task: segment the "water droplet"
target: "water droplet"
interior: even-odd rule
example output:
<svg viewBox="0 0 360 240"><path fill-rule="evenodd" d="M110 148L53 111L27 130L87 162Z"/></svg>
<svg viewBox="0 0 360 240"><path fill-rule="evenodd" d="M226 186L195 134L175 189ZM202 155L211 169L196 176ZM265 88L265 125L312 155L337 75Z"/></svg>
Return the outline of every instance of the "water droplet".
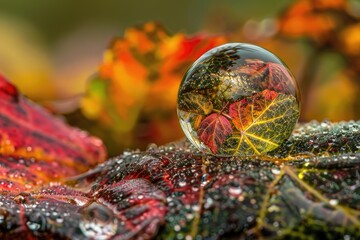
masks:
<svg viewBox="0 0 360 240"><path fill-rule="evenodd" d="M194 217L194 215L190 213L186 214L186 219L188 220L192 220Z"/></svg>
<svg viewBox="0 0 360 240"><path fill-rule="evenodd" d="M204 207L206 209L208 209L212 207L214 203L213 199L212 198L208 198L205 200Z"/></svg>
<svg viewBox="0 0 360 240"><path fill-rule="evenodd" d="M195 186L193 186L192 189L192 191L196 192L199 191L199 187Z"/></svg>
<svg viewBox="0 0 360 240"><path fill-rule="evenodd" d="M79 197L73 197L75 198L68 199L69 202L78 206L83 206L87 203L87 199L77 198Z"/></svg>
<svg viewBox="0 0 360 240"><path fill-rule="evenodd" d="M288 138L294 128L299 115L299 94L295 80L287 67L273 54L264 49L250 44L231 43L214 48L207 52L194 63L186 74L179 88L177 110L181 127L189 141L199 150L207 153L233 156L238 155L251 155L264 153L274 149ZM262 121L259 128L267 131L255 130L250 133L257 138L265 138L271 141L260 142L249 138L243 138L243 131L242 118L251 119L250 112L246 110L254 104L261 105L267 105L268 98L277 101L282 99L286 100L286 106L280 103L278 107L272 106L272 114L261 114ZM269 116L280 115L272 121L268 121ZM249 145L255 145L256 151L252 148L248 148ZM204 92L203 89L211 89L211 91ZM281 129L273 127L283 125ZM260 112L266 108L256 110ZM249 122L249 127L254 122ZM287 114L282 114L285 110Z"/></svg>
<svg viewBox="0 0 360 240"><path fill-rule="evenodd" d="M229 193L234 196L237 196L241 194L242 193L242 189L239 187L230 187L229 189Z"/></svg>
<svg viewBox="0 0 360 240"><path fill-rule="evenodd" d="M181 229L180 225L175 225L174 228L175 231L180 231Z"/></svg>
<svg viewBox="0 0 360 240"><path fill-rule="evenodd" d="M64 219L60 217L58 217L57 219L56 217L56 222L60 224L64 222Z"/></svg>
<svg viewBox="0 0 360 240"><path fill-rule="evenodd" d="M330 201L329 199L329 204L333 206L337 205L338 204L338 200L336 199L331 199Z"/></svg>
<svg viewBox="0 0 360 240"><path fill-rule="evenodd" d="M181 187L185 187L186 186L186 182L184 181L179 181L179 186Z"/></svg>
<svg viewBox="0 0 360 240"><path fill-rule="evenodd" d="M148 152L152 152L156 150L157 150L158 146L154 143L151 143L147 146L146 151Z"/></svg>
<svg viewBox="0 0 360 240"><path fill-rule="evenodd" d="M14 197L14 201L19 204L24 204L26 201L26 199L24 195L20 194Z"/></svg>
<svg viewBox="0 0 360 240"><path fill-rule="evenodd" d="M268 212L271 212L269 213L274 212L279 212L280 210L280 208L279 207L275 205L272 205L268 208Z"/></svg>
<svg viewBox="0 0 360 240"><path fill-rule="evenodd" d="M192 209L194 212L198 212L200 210L200 206L198 205L194 205L193 204Z"/></svg>
<svg viewBox="0 0 360 240"><path fill-rule="evenodd" d="M276 168L272 168L274 169L271 169L271 172L276 175L280 174L280 169Z"/></svg>
<svg viewBox="0 0 360 240"><path fill-rule="evenodd" d="M118 223L117 219L111 211L105 207L96 203L92 203L92 204L85 208L81 210L82 218L80 222L79 226L83 234L87 237L93 239L105 240L110 238L116 234L117 228L117 223Z"/></svg>
<svg viewBox="0 0 360 240"><path fill-rule="evenodd" d="M185 240L192 240L194 238L190 235L187 235L185 238Z"/></svg>
<svg viewBox="0 0 360 240"><path fill-rule="evenodd" d="M42 213L38 212L34 212L33 214L32 212L28 218L28 220L26 223L27 227L32 231L44 231L46 230L47 220L45 216Z"/></svg>
<svg viewBox="0 0 360 240"><path fill-rule="evenodd" d="M201 186L203 186L203 187L208 183L209 179L208 178L208 174L204 174L201 178Z"/></svg>
<svg viewBox="0 0 360 240"><path fill-rule="evenodd" d="M242 195L241 194L238 198L238 202L239 200L241 202L245 200L245 197Z"/></svg>

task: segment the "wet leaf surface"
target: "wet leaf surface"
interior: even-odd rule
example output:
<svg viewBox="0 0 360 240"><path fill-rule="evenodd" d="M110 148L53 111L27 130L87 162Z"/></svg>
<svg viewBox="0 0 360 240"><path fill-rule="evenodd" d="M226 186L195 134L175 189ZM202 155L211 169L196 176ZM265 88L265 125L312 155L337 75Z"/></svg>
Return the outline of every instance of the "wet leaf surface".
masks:
<svg viewBox="0 0 360 240"><path fill-rule="evenodd" d="M179 142L161 147L150 145L146 152L134 151L124 152L121 156L111 159L86 173L69 179L63 184L51 184L39 190L15 194L10 191L2 192L0 203L0 235L2 239L13 239L20 236L24 239L42 238L71 239L137 239L146 238L169 239L234 239L238 238L251 239L276 239L303 238L326 239L359 238L360 216L360 166L360 122L346 122L334 124L329 122L311 122L297 127L290 139L267 156L227 157L206 156L198 152L187 142Z"/></svg>

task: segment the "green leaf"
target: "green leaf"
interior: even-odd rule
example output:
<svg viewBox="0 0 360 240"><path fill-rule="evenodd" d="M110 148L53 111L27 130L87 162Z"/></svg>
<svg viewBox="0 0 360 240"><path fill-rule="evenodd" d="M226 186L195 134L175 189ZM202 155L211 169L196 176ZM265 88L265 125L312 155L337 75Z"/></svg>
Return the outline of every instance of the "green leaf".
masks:
<svg viewBox="0 0 360 240"><path fill-rule="evenodd" d="M289 137L299 116L299 112L295 97L278 93L270 90L265 90L252 96L233 103L229 106L229 114L238 132L234 132L232 136L227 139L221 148L221 152L230 155L244 155L263 154L276 148L285 140Z"/></svg>

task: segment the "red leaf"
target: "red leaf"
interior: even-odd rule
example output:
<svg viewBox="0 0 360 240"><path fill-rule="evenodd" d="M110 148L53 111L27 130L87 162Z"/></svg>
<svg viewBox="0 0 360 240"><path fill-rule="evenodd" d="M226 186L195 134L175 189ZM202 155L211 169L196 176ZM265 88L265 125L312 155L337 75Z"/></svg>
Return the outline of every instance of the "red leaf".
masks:
<svg viewBox="0 0 360 240"><path fill-rule="evenodd" d="M216 113L212 113L204 119L201 123L197 132L198 135L201 141L205 143L210 149L214 154L218 152L218 149L225 140L227 136L228 136L232 134L232 127L230 122L225 117L221 115Z"/></svg>
<svg viewBox="0 0 360 240"><path fill-rule="evenodd" d="M232 118L232 122L239 131L243 131L249 127L250 125L254 123L254 117L258 117L260 115L266 110L266 103L274 100L278 96L277 92L267 90L263 90L265 91L256 94L251 98L246 98L241 100L237 102L232 103L229 108L229 114Z"/></svg>
<svg viewBox="0 0 360 240"><path fill-rule="evenodd" d="M0 99L5 99L11 101L17 101L18 97L18 91L15 86L14 86L7 81L4 77L0 75Z"/></svg>
<svg viewBox="0 0 360 240"><path fill-rule="evenodd" d="M295 81L294 83L293 78L289 73L289 72L283 65L274 63L266 63L269 73L269 79L268 86L267 84L268 89L273 90L279 92L290 94L295 94Z"/></svg>
<svg viewBox="0 0 360 240"><path fill-rule="evenodd" d="M105 160L106 156L105 148L100 140L96 138L88 136L85 132L70 127L60 120L55 118L45 110L31 102L18 93L15 87L0 76L0 158L3 164L0 168L0 181L6 181L12 183L14 192L30 188L39 184L57 180L83 172ZM0 185L0 190L4 189L4 185Z"/></svg>
<svg viewBox="0 0 360 240"><path fill-rule="evenodd" d="M138 236L140 240L144 236L152 236L156 235L159 226L165 223L166 207L165 208L166 197L165 193L158 188L151 182L141 178L136 179L123 180L113 184L102 190L100 190L93 195L93 199L102 204L111 210L116 213L115 217L122 221L121 224L121 230L116 235L117 239L133 239L132 235ZM115 201L114 199L119 199Z"/></svg>
<svg viewBox="0 0 360 240"><path fill-rule="evenodd" d="M263 89L267 89L272 90L278 92L289 94L295 94L295 83L292 77L287 69L283 65L276 63L270 62L266 63L260 60L256 59L248 59L245 66L241 67L239 71L242 73L249 75L250 78L257 79L262 79L258 83L263 85Z"/></svg>

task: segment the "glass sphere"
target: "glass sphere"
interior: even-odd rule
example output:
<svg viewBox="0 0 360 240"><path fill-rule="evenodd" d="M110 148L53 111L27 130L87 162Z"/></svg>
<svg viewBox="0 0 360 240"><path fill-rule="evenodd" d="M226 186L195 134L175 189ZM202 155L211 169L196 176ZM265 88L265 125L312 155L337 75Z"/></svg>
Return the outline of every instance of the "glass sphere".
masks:
<svg viewBox="0 0 360 240"><path fill-rule="evenodd" d="M269 51L255 45L239 43L229 43L212 49L201 56L190 68L185 75L181 83L178 94L177 109L180 124L187 138L200 150L206 153L229 156L254 155L260 155L275 149L290 136L297 122L300 111L300 97L297 84L292 74L283 62Z"/></svg>

